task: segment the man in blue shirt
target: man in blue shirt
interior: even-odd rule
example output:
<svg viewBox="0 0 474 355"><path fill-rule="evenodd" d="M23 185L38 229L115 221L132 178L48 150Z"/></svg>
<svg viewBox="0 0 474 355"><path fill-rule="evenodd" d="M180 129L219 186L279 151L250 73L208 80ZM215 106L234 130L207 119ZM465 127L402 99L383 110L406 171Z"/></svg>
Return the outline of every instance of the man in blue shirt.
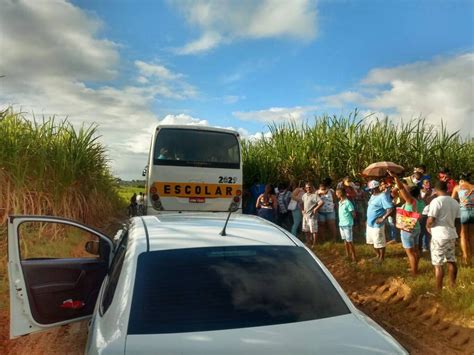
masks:
<svg viewBox="0 0 474 355"><path fill-rule="evenodd" d="M373 180L368 183L368 188L371 193L371 198L369 199L367 213L367 227L366 240L367 244L372 244L376 253L378 262L383 262L385 255L385 249L386 241L384 223L393 210L393 204L389 195L381 191L379 181Z"/></svg>

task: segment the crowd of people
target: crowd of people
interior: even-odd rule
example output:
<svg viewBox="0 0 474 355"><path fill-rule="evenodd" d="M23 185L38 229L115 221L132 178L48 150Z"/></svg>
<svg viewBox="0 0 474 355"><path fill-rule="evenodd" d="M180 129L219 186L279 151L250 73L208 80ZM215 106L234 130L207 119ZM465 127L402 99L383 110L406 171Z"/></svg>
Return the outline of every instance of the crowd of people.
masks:
<svg viewBox="0 0 474 355"><path fill-rule="evenodd" d="M313 247L320 240L336 240L340 237L344 242L347 257L354 262L357 262L354 234L365 237L365 243L372 245L375 255L373 262L384 263L386 245L400 241L406 253L412 276L418 275L418 264L422 253L430 257L435 271L437 289L442 290L444 272L443 265L447 263L450 284L455 285L457 270L455 253L459 230L462 264L471 265L474 249L474 186L469 173L461 174L457 182L452 178L447 168L440 169L436 177L431 177L427 172L425 166L421 165L414 168L413 173L405 177L400 177L389 169L384 177L367 181L353 182L349 176L334 184L330 178L322 180L317 190L311 181L296 186L282 183L276 188L269 184L265 186L265 191L255 199L255 211L246 207L247 213L255 213L259 216L279 225L304 241L309 247Z"/></svg>

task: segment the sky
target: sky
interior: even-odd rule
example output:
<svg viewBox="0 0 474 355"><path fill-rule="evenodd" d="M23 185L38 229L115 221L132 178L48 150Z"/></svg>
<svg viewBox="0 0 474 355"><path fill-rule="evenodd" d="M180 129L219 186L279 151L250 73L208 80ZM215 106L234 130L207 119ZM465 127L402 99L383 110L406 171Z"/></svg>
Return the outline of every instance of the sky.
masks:
<svg viewBox="0 0 474 355"><path fill-rule="evenodd" d="M439 125L442 119L452 131L460 130L465 137L474 137L474 0L446 0L259 0L184 0L180 1L84 0L0 0L0 108L11 106L36 116L66 117L76 126L98 124L101 142L107 147L113 175L126 180L141 179L141 172L146 164L151 134L158 123L209 125L237 129L244 138L256 139L268 133L268 124L291 121L303 122L324 114L346 117L357 108L360 117L388 117L395 122L424 117L429 124Z"/></svg>

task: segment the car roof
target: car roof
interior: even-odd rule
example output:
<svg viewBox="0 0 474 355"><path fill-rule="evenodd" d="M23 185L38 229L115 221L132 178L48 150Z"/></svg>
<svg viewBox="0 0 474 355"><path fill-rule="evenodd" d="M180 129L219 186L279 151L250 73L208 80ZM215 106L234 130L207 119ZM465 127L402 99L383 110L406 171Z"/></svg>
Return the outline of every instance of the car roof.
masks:
<svg viewBox="0 0 474 355"><path fill-rule="evenodd" d="M289 233L270 222L255 216L236 214L231 214L226 230L226 236L220 236L228 213L174 213L152 216L144 216L140 218L146 227L145 231L148 235L149 251L171 249L226 246L254 246L259 245L302 246L300 242Z"/></svg>

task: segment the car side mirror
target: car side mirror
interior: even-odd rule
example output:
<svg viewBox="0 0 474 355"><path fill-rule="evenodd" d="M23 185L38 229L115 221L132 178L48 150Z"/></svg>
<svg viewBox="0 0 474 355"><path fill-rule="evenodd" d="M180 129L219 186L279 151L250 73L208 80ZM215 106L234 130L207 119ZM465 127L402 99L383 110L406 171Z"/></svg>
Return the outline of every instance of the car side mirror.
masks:
<svg viewBox="0 0 474 355"><path fill-rule="evenodd" d="M145 177L147 175L148 165L143 169L142 174L142 176Z"/></svg>
<svg viewBox="0 0 474 355"><path fill-rule="evenodd" d="M100 246L98 241L96 241L90 240L85 243L85 250L90 254L96 255L100 255Z"/></svg>

